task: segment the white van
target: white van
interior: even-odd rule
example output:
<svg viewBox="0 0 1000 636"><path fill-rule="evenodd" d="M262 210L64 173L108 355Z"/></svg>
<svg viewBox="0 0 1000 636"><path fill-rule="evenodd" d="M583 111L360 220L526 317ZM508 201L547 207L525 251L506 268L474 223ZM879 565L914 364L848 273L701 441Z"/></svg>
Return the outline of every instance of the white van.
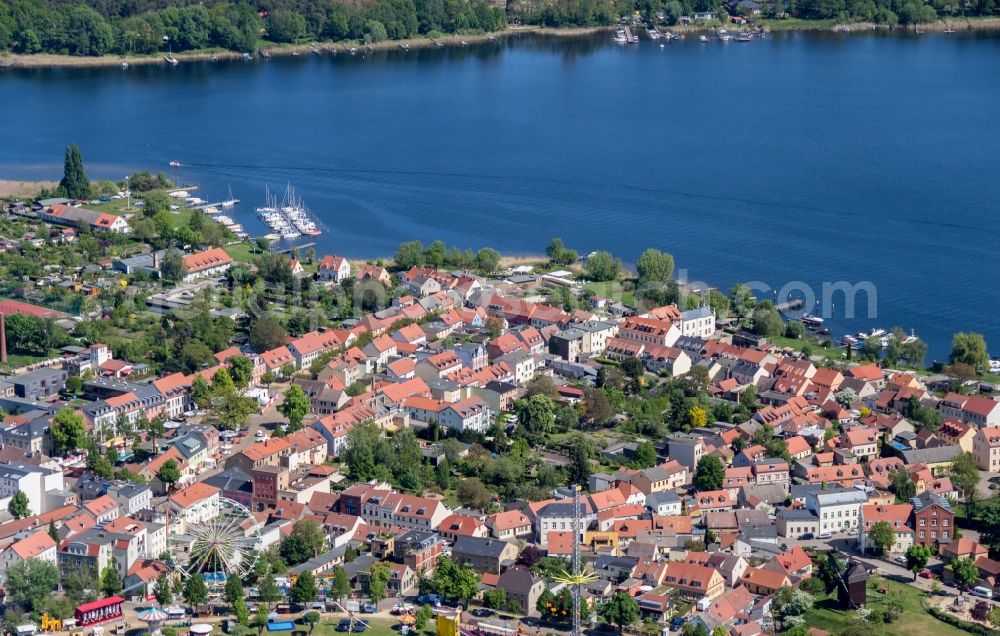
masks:
<svg viewBox="0 0 1000 636"><path fill-rule="evenodd" d="M973 587L970 593L971 595L987 599L992 599L993 594L991 589L981 586Z"/></svg>

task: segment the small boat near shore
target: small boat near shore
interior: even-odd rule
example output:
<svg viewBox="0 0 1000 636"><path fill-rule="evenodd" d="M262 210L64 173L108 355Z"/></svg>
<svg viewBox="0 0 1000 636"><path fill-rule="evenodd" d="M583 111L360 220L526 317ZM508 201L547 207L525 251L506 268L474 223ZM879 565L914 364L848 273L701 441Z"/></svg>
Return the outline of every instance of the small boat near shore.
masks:
<svg viewBox="0 0 1000 636"><path fill-rule="evenodd" d="M820 317L807 313L802 316L801 321L806 328L815 328L822 327L824 320Z"/></svg>
<svg viewBox="0 0 1000 636"><path fill-rule="evenodd" d="M175 57L168 55L163 56L163 58L168 64L176 66L180 62Z"/></svg>

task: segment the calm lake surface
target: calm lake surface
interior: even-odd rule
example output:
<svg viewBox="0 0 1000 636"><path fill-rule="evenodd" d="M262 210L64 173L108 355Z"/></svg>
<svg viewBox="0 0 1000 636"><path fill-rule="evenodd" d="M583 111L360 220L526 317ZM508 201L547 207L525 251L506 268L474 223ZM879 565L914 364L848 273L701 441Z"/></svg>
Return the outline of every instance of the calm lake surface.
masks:
<svg viewBox="0 0 1000 636"><path fill-rule="evenodd" d="M91 178L120 178L135 169L164 170L182 182L199 184L201 197L219 201L231 191L243 201L233 215L253 233L264 233L252 210L263 201L265 184L280 191L290 182L327 228L317 250L359 257L390 255L404 239L442 240L465 247L491 246L509 253L540 253L553 235L582 252L607 248L631 263L647 245L671 251L688 276L727 290L734 282L758 280L775 289L800 280L820 292L823 282L872 283L877 290L877 316L869 319L862 294L855 319L846 319L839 299L829 322L837 334L897 325L914 330L931 345L929 359L946 357L953 331L982 331L1000 354L1000 229L998 225L1000 134L1000 38L984 35L894 35L782 34L749 44L686 41L617 46L604 34L583 39L523 37L466 48L274 59L268 62L67 70L4 70L0 75L0 177L48 179L60 173L63 148L69 140L80 144ZM186 164L178 171L167 167L172 159Z"/></svg>

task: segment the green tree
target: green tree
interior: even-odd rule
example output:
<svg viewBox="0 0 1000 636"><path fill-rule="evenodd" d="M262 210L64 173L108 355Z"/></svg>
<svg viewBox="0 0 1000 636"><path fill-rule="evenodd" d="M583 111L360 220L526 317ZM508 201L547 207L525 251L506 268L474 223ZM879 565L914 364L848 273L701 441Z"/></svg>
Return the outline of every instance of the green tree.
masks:
<svg viewBox="0 0 1000 636"><path fill-rule="evenodd" d="M569 451L570 464L567 467L567 480L569 484L578 485L582 487L587 487L591 473L589 442L578 434L574 439Z"/></svg>
<svg viewBox="0 0 1000 636"><path fill-rule="evenodd" d="M170 199L165 191L159 190L147 193L143 198L143 216L147 218L151 218L155 217L159 214L164 214L169 212L170 204Z"/></svg>
<svg viewBox="0 0 1000 636"><path fill-rule="evenodd" d="M51 595L59 580L59 570L53 563L36 558L30 558L22 561L17 561L7 568L5 580L6 589L9 597L31 610L37 611L41 609L46 598Z"/></svg>
<svg viewBox="0 0 1000 636"><path fill-rule="evenodd" d="M181 476L179 468L175 460L169 458L160 468L157 473L157 478L166 486L167 490L171 489L180 479Z"/></svg>
<svg viewBox="0 0 1000 636"><path fill-rule="evenodd" d="M266 606L268 609L283 598L281 591L277 584L273 574L269 574L260 578L258 582L258 598L262 604Z"/></svg>
<svg viewBox="0 0 1000 636"><path fill-rule="evenodd" d="M553 238L545 250L546 254L556 263L562 265L570 265L580 257L576 250L566 248L561 238Z"/></svg>
<svg viewBox="0 0 1000 636"><path fill-rule="evenodd" d="M183 594L186 603L193 608L194 608L206 602L208 598L208 588L203 577L199 573L188 577L184 585Z"/></svg>
<svg viewBox="0 0 1000 636"><path fill-rule="evenodd" d="M980 374L989 369L989 357L987 345L982 334L967 332L960 332L953 335L950 359L951 364L967 364Z"/></svg>
<svg viewBox="0 0 1000 636"><path fill-rule="evenodd" d="M165 573L161 573L154 584L154 595L158 603L161 607L170 605L173 601L173 596L169 579Z"/></svg>
<svg viewBox="0 0 1000 636"><path fill-rule="evenodd" d="M115 568L115 560L112 559L111 564L103 570L100 579L100 587L105 596L112 596L120 594L123 589L122 581Z"/></svg>
<svg viewBox="0 0 1000 636"><path fill-rule="evenodd" d="M456 496L461 503L466 506L479 509L483 509L488 505L491 496L489 491L481 480L476 477L470 477L465 479L460 480L456 492Z"/></svg>
<svg viewBox="0 0 1000 636"><path fill-rule="evenodd" d="M879 552L883 554L889 551L895 545L896 541L895 532L890 524L884 521L878 521L871 526L868 532L872 545L876 547Z"/></svg>
<svg viewBox="0 0 1000 636"><path fill-rule="evenodd" d="M534 439L540 439L552 431L555 422L553 401L544 395L537 394L528 398L519 400L515 403L514 408L520 426Z"/></svg>
<svg viewBox="0 0 1000 636"><path fill-rule="evenodd" d="M231 430L236 430L247 423L249 416L259 410L259 405L256 399L246 396L234 386L225 386L216 392L212 400L212 415L222 427Z"/></svg>
<svg viewBox="0 0 1000 636"><path fill-rule="evenodd" d="M230 365L229 372L233 382L237 387L243 389L248 387L252 379L253 373L253 364L251 360L245 356L235 356L228 361Z"/></svg>
<svg viewBox="0 0 1000 636"><path fill-rule="evenodd" d="M344 568L340 566L335 566L333 574L333 581L331 587L331 592L334 598L339 600L349 596L351 589L349 578Z"/></svg>
<svg viewBox="0 0 1000 636"><path fill-rule="evenodd" d="M988 547L991 552L995 552L1000 551L1000 500L994 499L984 503L979 509L979 522L978 526L980 533L980 542Z"/></svg>
<svg viewBox="0 0 1000 636"><path fill-rule="evenodd" d="M82 415L76 411L68 408L63 408L55 415L50 430L54 448L57 454L64 455L72 452L82 447L86 438L86 428Z"/></svg>
<svg viewBox="0 0 1000 636"><path fill-rule="evenodd" d="M227 369L224 367L216 371L212 377L211 386L214 394L218 394L227 389L232 388L235 386L231 375Z"/></svg>
<svg viewBox="0 0 1000 636"><path fill-rule="evenodd" d="M227 603L231 605L235 604L238 599L243 599L244 597L243 581L237 576L228 576L224 587L223 596Z"/></svg>
<svg viewBox="0 0 1000 636"><path fill-rule="evenodd" d="M621 267L621 261L610 253L605 251L599 251L588 257L585 266L585 270L589 279L599 282L615 281L619 275Z"/></svg>
<svg viewBox="0 0 1000 636"><path fill-rule="evenodd" d="M656 283L664 283L671 279L674 268L674 259L669 253L661 252L654 248L649 248L642 253L637 261L636 266L641 284Z"/></svg>
<svg viewBox="0 0 1000 636"><path fill-rule="evenodd" d="M403 270L408 270L414 267L422 267L424 264L424 248L420 241L416 240L400 244L398 248L394 260L396 268Z"/></svg>
<svg viewBox="0 0 1000 636"><path fill-rule="evenodd" d="M762 336L771 337L781 336L784 333L785 327L780 315L773 305L769 303L762 303L752 312L752 328L755 333Z"/></svg>
<svg viewBox="0 0 1000 636"><path fill-rule="evenodd" d="M801 622L800 618L813 607L814 601L813 597L806 592L789 587L783 587L775 596L773 606L773 612L776 618L781 621L782 625L785 629ZM800 619L793 623L792 618Z"/></svg>
<svg viewBox="0 0 1000 636"><path fill-rule="evenodd" d="M60 537L55 525L54 520L50 520L48 526L47 532L50 537L58 545L60 542Z"/></svg>
<svg viewBox="0 0 1000 636"><path fill-rule="evenodd" d="M584 391L585 413L587 418L596 426L602 426L611 422L614 417L615 412L609 401L607 391L597 388L589 387Z"/></svg>
<svg viewBox="0 0 1000 636"><path fill-rule="evenodd" d="M163 278L169 281L178 281L182 280L185 274L185 268L183 260L183 253L179 250L173 247L168 249L164 254L160 266L160 273Z"/></svg>
<svg viewBox="0 0 1000 636"><path fill-rule="evenodd" d="M911 473L904 468L900 468L892 472L891 477L891 481L892 489L898 500L907 501L916 495L916 485L913 480Z"/></svg>
<svg viewBox="0 0 1000 636"><path fill-rule="evenodd" d="M500 253L491 248L483 248L477 252L475 259L476 263L476 269L484 275L488 275L496 271L499 265L501 258Z"/></svg>
<svg viewBox="0 0 1000 636"><path fill-rule="evenodd" d="M427 623L433 616L433 610L426 604L418 608L415 615L415 621L414 625L418 632L422 631Z"/></svg>
<svg viewBox="0 0 1000 636"><path fill-rule="evenodd" d="M269 613L269 608L263 602L257 605L255 616L253 620L253 626L257 628L259 636L267 625L269 621L268 615Z"/></svg>
<svg viewBox="0 0 1000 636"><path fill-rule="evenodd" d="M288 419L289 423L288 432L294 432L301 429L304 417L310 410L311 405L309 399L300 386L296 384L292 384L285 393L283 402L279 405L278 410Z"/></svg>
<svg viewBox="0 0 1000 636"><path fill-rule="evenodd" d="M266 22L268 38L275 42L290 43L298 41L306 35L307 25L304 17L296 11L282 8L273 9L268 15Z"/></svg>
<svg viewBox="0 0 1000 636"><path fill-rule="evenodd" d="M907 550L905 554L907 568L914 573L914 581L919 572L923 571L932 555L931 548L921 545L912 545Z"/></svg>
<svg viewBox="0 0 1000 636"><path fill-rule="evenodd" d="M8 505L8 512L16 519L22 519L32 515L32 511L30 509L28 497L23 491L18 490L11 499Z"/></svg>
<svg viewBox="0 0 1000 636"><path fill-rule="evenodd" d="M245 627L249 625L250 618L249 617L249 611L245 601L242 597L237 599L232 604L233 613L240 625Z"/></svg>
<svg viewBox="0 0 1000 636"><path fill-rule="evenodd" d="M973 584L979 579L979 571L974 561L970 558L966 557L962 557L952 561L950 567L954 575L956 581L962 585L968 586Z"/></svg>
<svg viewBox="0 0 1000 636"><path fill-rule="evenodd" d="M621 633L624 627L633 623L639 619L640 613L639 607L637 601L630 595L624 592L619 591L614 594L611 599L601 606L599 612L601 618L610 624L617 626L619 633Z"/></svg>
<svg viewBox="0 0 1000 636"><path fill-rule="evenodd" d="M965 503L967 511L967 517L971 520L981 477L974 456L968 452L963 452L956 457L951 469L951 481L959 490Z"/></svg>
<svg viewBox="0 0 1000 636"><path fill-rule="evenodd" d="M287 331L284 328L275 318L268 314L264 314L253 321L249 333L249 344L256 352L264 352L284 345L288 335Z"/></svg>
<svg viewBox="0 0 1000 636"><path fill-rule="evenodd" d="M501 588L495 588L484 593L483 598L483 603L485 607L496 609L503 609L507 603L507 596L505 590Z"/></svg>
<svg viewBox="0 0 1000 636"><path fill-rule="evenodd" d="M212 388L202 375L196 375L192 381L192 399L195 404L201 408L205 408L210 405L213 394Z"/></svg>
<svg viewBox="0 0 1000 636"><path fill-rule="evenodd" d="M377 605L382 600L386 598L387 590L387 585L391 575L390 565L386 562L378 562L372 564L369 571L368 582L368 595L372 603Z"/></svg>
<svg viewBox="0 0 1000 636"><path fill-rule="evenodd" d="M315 626L320 622L322 617L320 613L314 610L310 610L305 613L302 618L303 623L309 626L309 633L311 634Z"/></svg>
<svg viewBox="0 0 1000 636"><path fill-rule="evenodd" d="M82 379L78 376L69 376L66 381L66 393L74 397L82 391L83 385Z"/></svg>
<svg viewBox="0 0 1000 636"><path fill-rule="evenodd" d="M737 284L730 290L729 303L730 309L737 321L738 326L742 328L748 328L752 326L753 322L753 313L757 303L756 299L748 286L743 284Z"/></svg>
<svg viewBox="0 0 1000 636"><path fill-rule="evenodd" d="M318 593L318 588L315 577L308 569L297 577L289 592L290 599L294 602L299 603L306 603L314 601Z"/></svg>
<svg viewBox="0 0 1000 636"><path fill-rule="evenodd" d="M470 599L477 594L479 577L469 566L460 566L449 557L442 557L437 564L429 584L432 591L447 598L462 600Z"/></svg>
<svg viewBox="0 0 1000 636"><path fill-rule="evenodd" d="M724 481L724 469L720 459L713 455L704 455L699 460L696 467L696 471L693 480L693 484L698 491L711 491L721 489Z"/></svg>
<svg viewBox="0 0 1000 636"><path fill-rule="evenodd" d="M326 545L326 536L322 528L317 522L310 519L305 519L296 522L291 532L282 542L280 547L281 555L289 565L298 565L322 553Z"/></svg>
<svg viewBox="0 0 1000 636"><path fill-rule="evenodd" d="M58 189L67 197L71 199L88 199L90 188L90 183L84 170L83 162L80 150L76 144L71 144L65 149L64 168L64 174Z"/></svg>
<svg viewBox="0 0 1000 636"><path fill-rule="evenodd" d="M639 444L636 449L634 458L632 462L635 468L642 469L654 466L657 462L657 453L652 443L648 441L644 441Z"/></svg>

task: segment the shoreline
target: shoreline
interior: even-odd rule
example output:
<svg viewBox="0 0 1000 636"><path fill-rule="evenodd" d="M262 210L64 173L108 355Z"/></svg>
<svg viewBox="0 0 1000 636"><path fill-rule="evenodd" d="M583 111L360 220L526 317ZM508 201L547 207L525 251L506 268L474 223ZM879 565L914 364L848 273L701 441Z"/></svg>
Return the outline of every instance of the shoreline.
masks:
<svg viewBox="0 0 1000 636"><path fill-rule="evenodd" d="M524 34L529 34L560 37L576 37L608 31L614 27L585 27L555 28L534 26L508 27L505 31L473 34L451 34L436 38L423 37L400 40L388 40L370 44L354 41L324 42L288 45L273 44L260 49L254 58L284 57L319 55L352 55L351 50L363 56L366 52L438 48L457 48L506 39ZM75 68L100 68L119 67L124 60L131 66L165 65L165 53L126 56L110 55L90 57L40 53L36 54L12 54L0 55L0 69ZM173 57L181 64L196 62L210 62L214 56L217 61L237 61L243 59L243 53L227 50L209 49L174 53Z"/></svg>
<svg viewBox="0 0 1000 636"><path fill-rule="evenodd" d="M436 38L421 37L402 40L388 40L367 45L354 41L328 42L288 45L270 45L261 49L255 57L288 57L318 55L352 55L351 50L363 55L368 52L436 48L457 48L507 39L524 34L569 38L590 35L613 30L615 26L575 27L512 26L502 31L473 34L451 34ZM890 26L866 22L837 24L822 20L813 21L791 20L785 28L782 20L764 20L760 23L770 32L824 31L836 33L891 32L899 31L909 33L946 32L950 29L957 33L980 31L1000 31L1000 17L941 19L933 23ZM113 55L90 57L41 53L37 54L12 54L0 55L0 69L79 68L104 68L120 66L124 60L131 66L161 65L165 63L164 54L125 56ZM233 51L212 49L177 53L172 56L180 63L209 62L214 58L220 61L242 60L243 54ZM714 27L691 24L672 26L668 30L687 34L714 31Z"/></svg>

